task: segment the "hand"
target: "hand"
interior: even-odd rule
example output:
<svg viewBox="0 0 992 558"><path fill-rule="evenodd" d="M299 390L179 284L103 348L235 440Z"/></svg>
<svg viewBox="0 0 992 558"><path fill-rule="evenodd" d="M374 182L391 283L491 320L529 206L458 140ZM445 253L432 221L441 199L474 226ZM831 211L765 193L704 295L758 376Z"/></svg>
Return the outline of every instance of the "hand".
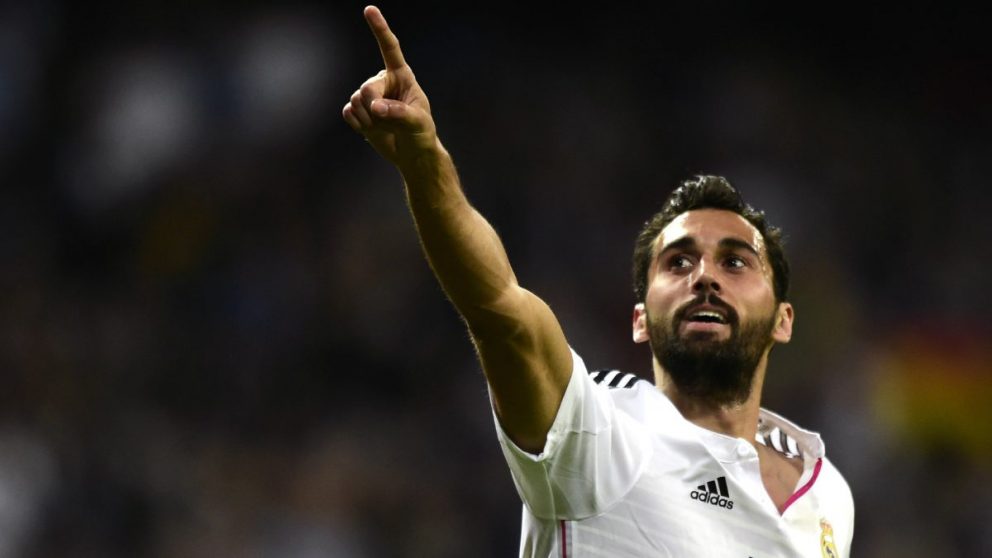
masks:
<svg viewBox="0 0 992 558"><path fill-rule="evenodd" d="M364 135L368 142L383 156L399 167L413 163L420 156L429 152L437 147L436 128L430 112L429 102L424 92L418 84L411 69L406 63L397 38L392 32L378 8L369 5L364 11L364 15L378 43L386 68L366 81L351 97L342 112L344 119L354 130Z"/></svg>

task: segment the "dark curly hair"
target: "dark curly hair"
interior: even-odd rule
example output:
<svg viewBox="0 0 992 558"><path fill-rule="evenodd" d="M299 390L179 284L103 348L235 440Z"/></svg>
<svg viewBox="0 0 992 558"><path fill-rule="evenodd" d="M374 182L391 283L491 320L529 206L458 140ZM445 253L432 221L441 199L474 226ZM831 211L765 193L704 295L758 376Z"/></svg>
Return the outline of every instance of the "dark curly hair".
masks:
<svg viewBox="0 0 992 558"><path fill-rule="evenodd" d="M763 237L767 255L773 272L773 289L777 302L784 302L788 297L790 268L783 249L783 237L780 229L769 224L762 212L745 203L739 194L724 177L701 175L682 182L669 196L662 209L648 220L636 240L633 258L634 291L638 301L643 302L647 292L648 273L651 263L655 241L663 229L677 217L687 211L699 209L721 209L736 213L753 225Z"/></svg>

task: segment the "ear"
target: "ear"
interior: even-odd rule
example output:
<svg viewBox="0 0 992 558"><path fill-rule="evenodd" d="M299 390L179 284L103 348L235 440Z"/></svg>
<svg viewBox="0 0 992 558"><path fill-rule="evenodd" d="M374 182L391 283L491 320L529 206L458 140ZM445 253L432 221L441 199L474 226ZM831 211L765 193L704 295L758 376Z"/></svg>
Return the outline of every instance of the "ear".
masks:
<svg viewBox="0 0 992 558"><path fill-rule="evenodd" d="M647 323L647 316L644 304L643 303L639 303L634 306L632 320L632 338L635 343L642 343L649 340L649 333Z"/></svg>
<svg viewBox="0 0 992 558"><path fill-rule="evenodd" d="M788 343L791 339L794 320L794 310L791 304L787 302L783 302L778 304L776 323L771 337L778 343Z"/></svg>

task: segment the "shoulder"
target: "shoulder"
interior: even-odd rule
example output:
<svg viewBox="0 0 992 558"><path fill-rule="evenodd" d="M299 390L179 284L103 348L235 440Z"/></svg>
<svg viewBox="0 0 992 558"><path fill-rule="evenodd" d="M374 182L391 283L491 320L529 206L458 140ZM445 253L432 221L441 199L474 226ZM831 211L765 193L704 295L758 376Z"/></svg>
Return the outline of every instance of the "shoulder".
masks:
<svg viewBox="0 0 992 558"><path fill-rule="evenodd" d="M656 386L653 382L632 373L614 369L599 369L586 372L587 376L596 390L607 397L621 411L636 421L649 426L658 433L673 433L677 426L685 422L683 417L669 400Z"/></svg>
<svg viewBox="0 0 992 558"><path fill-rule="evenodd" d="M854 506L853 495L849 485L844 477L835 465L828 458L822 457L822 469L820 475L824 482L824 486L828 489L827 493L840 505L851 510L852 514Z"/></svg>
<svg viewBox="0 0 992 558"><path fill-rule="evenodd" d="M596 369L587 372L593 382L601 386L613 389L630 389L635 387L640 382L647 382L647 381L631 373L625 372L615 369Z"/></svg>
<svg viewBox="0 0 992 558"><path fill-rule="evenodd" d="M833 532L835 541L838 545L841 556L849 556L851 543L855 528L855 504L850 487L840 472L828 459L824 456L821 476L824 482L819 493L822 508L826 513L821 522L826 522Z"/></svg>

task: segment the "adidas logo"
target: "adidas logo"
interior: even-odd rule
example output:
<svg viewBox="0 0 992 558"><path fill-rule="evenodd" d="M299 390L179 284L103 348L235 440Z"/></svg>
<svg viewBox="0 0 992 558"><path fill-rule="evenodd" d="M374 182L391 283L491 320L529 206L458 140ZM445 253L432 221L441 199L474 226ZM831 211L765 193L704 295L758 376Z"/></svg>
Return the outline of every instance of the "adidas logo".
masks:
<svg viewBox="0 0 992 558"><path fill-rule="evenodd" d="M700 485L690 493L690 497L696 500L728 509L733 509L734 502L729 499L729 491L727 485L725 476L721 476L714 480L710 480L704 485Z"/></svg>

